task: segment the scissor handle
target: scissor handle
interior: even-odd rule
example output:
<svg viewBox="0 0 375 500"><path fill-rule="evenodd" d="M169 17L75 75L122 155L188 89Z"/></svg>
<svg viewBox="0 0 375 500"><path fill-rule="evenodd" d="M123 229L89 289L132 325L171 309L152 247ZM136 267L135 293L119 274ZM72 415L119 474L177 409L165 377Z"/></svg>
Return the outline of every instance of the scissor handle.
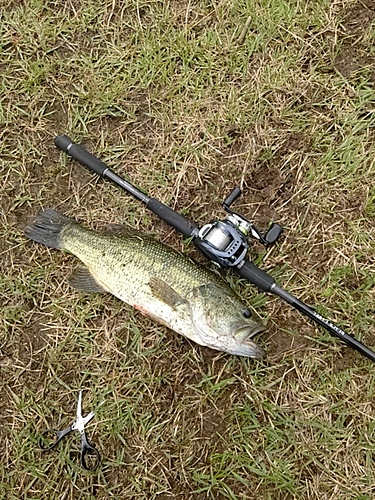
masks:
<svg viewBox="0 0 375 500"><path fill-rule="evenodd" d="M81 463L83 468L88 471L92 471L96 469L99 465L101 458L98 450L88 442L85 432L81 433Z"/></svg>
<svg viewBox="0 0 375 500"><path fill-rule="evenodd" d="M45 431L38 440L38 445L42 451L47 451L53 449L65 435L69 434L72 430L71 425L63 430L57 431L50 429ZM50 436L55 435L54 439Z"/></svg>

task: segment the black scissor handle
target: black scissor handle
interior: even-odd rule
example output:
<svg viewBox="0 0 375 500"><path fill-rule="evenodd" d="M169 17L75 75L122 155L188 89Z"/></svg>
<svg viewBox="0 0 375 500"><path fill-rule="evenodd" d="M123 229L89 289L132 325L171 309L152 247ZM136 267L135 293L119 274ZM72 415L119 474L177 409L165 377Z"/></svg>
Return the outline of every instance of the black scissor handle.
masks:
<svg viewBox="0 0 375 500"><path fill-rule="evenodd" d="M71 425L63 430L57 431L50 429L45 431L38 440L39 448L43 451L47 451L53 449L65 435L69 434L72 430Z"/></svg>
<svg viewBox="0 0 375 500"><path fill-rule="evenodd" d="M81 463L83 468L88 471L94 471L99 465L101 458L98 450L88 442L85 432L81 433Z"/></svg>

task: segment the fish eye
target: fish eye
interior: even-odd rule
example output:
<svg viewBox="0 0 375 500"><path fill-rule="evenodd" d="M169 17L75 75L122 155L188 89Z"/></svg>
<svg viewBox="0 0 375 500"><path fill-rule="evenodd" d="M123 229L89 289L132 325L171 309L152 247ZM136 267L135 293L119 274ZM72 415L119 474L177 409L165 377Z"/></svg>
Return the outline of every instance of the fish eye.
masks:
<svg viewBox="0 0 375 500"><path fill-rule="evenodd" d="M242 315L246 318L250 318L251 316L251 311L249 309L245 309L242 314L244 314Z"/></svg>

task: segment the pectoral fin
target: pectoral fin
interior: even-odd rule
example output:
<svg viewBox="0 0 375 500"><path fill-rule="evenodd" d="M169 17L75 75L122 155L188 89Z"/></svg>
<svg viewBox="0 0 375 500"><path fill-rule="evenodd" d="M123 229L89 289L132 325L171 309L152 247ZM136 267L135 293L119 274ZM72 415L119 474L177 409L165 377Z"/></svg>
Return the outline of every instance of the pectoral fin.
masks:
<svg viewBox="0 0 375 500"><path fill-rule="evenodd" d="M173 308L177 307L178 305L186 303L185 299L178 294L173 288L164 281L159 278L155 277L151 277L149 282L149 286L152 293L156 298L162 301L168 305Z"/></svg>
<svg viewBox="0 0 375 500"><path fill-rule="evenodd" d="M95 279L87 268L83 267L77 267L73 273L70 277L68 281L71 286L77 290L87 292L107 292Z"/></svg>

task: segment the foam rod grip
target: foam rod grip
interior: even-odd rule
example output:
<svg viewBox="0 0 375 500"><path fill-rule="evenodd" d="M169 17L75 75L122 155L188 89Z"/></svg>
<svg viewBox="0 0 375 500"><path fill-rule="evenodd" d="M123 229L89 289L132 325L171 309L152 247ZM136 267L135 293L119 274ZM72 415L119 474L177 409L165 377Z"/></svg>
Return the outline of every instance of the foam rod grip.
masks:
<svg viewBox="0 0 375 500"><path fill-rule="evenodd" d="M65 152L70 156L77 160L81 164L89 169L95 173L103 177L104 173L109 167L95 156L87 151L83 147L79 145L74 143L69 137L64 135L60 135L55 138L55 144L57 148Z"/></svg>

